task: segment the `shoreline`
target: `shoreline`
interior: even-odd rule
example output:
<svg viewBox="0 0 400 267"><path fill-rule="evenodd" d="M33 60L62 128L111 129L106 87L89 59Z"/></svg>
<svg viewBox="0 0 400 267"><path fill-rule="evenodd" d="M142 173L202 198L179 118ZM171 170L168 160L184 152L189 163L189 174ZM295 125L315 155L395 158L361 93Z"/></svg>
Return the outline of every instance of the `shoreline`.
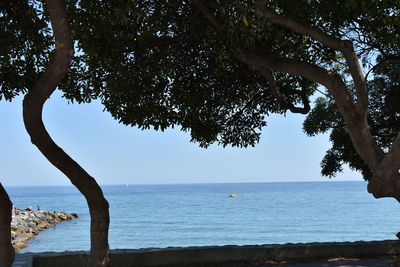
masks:
<svg viewBox="0 0 400 267"><path fill-rule="evenodd" d="M61 212L45 210L39 211L34 211L30 208L24 209L13 208L12 213L11 232L12 244L16 252L21 249L27 247L27 241L39 234L40 232L49 228L59 223L64 221L68 221L73 219L78 218L78 214L74 213Z"/></svg>

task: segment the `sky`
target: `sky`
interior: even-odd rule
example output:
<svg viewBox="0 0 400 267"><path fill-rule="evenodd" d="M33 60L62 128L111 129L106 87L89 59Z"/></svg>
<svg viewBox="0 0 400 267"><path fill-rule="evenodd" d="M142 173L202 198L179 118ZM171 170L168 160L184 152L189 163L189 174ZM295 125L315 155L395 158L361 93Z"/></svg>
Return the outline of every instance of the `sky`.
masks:
<svg viewBox="0 0 400 267"><path fill-rule="evenodd" d="M315 137L307 137L302 130L303 115L288 113L286 117L276 115L267 117L268 126L263 129L260 142L256 147L236 148L213 145L207 149L201 148L195 143L190 143L190 135L181 131L177 128L164 131L141 130L120 124L107 113L99 102L87 104L68 104L59 92L55 92L44 107L44 122L50 134L58 145L74 159L102 185L117 184L150 184L195 183L280 182L309 181L339 181L362 180L361 176L347 168L335 178L322 177L320 173L320 162L325 152L330 146L328 134ZM0 182L7 186L36 185L70 185L70 180L48 162L35 146L31 144L22 122L22 97L18 97L11 102L0 101L0 167L1 165Z"/></svg>

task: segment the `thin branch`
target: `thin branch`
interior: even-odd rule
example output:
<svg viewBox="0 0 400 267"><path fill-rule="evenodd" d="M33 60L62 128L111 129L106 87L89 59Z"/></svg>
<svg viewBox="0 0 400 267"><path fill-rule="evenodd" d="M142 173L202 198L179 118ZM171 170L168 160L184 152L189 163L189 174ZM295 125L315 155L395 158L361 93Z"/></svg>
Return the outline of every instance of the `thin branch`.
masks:
<svg viewBox="0 0 400 267"><path fill-rule="evenodd" d="M366 76L366 80L367 79L370 73L374 71L384 63L385 63L385 60L383 60L373 66L366 74L365 78Z"/></svg>
<svg viewBox="0 0 400 267"><path fill-rule="evenodd" d="M400 59L399 57L395 57L385 56L383 57L385 58L371 68L367 73L366 75L366 79L371 72L375 70L379 67L390 62L399 64L400 63Z"/></svg>
<svg viewBox="0 0 400 267"><path fill-rule="evenodd" d="M258 68L257 70L265 77L268 82L272 95L277 99L281 106L285 109L289 109L291 112L296 113L307 114L310 110L309 100L308 99L304 91L296 91L296 93L300 95L302 98L302 102L303 100L304 107L298 107L294 106L291 102L285 100L281 94L280 91L279 87L275 78L271 70L270 69L262 68Z"/></svg>
<svg viewBox="0 0 400 267"><path fill-rule="evenodd" d="M315 90L326 97L330 99L332 99L332 96L328 94L327 94L324 92L323 92L317 88Z"/></svg>

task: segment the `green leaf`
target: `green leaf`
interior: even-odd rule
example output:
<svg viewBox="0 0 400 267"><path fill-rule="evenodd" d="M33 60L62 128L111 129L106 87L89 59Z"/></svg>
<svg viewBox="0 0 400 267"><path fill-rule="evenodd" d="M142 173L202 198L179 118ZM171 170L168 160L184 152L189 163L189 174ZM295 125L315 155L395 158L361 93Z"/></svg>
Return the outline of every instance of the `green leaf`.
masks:
<svg viewBox="0 0 400 267"><path fill-rule="evenodd" d="M246 27L250 26L249 25L248 21L245 15L244 17L243 15L242 20L243 22Z"/></svg>

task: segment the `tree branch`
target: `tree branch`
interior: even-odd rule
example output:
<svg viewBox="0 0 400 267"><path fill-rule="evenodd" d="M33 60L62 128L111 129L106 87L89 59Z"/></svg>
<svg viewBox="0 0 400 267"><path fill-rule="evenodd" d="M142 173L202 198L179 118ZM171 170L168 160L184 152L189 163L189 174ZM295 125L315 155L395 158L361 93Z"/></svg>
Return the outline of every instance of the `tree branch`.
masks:
<svg viewBox="0 0 400 267"><path fill-rule="evenodd" d="M366 80L370 73L374 71L381 66L387 64L387 63L391 63L400 64L400 57L396 57L384 56L384 57L381 61L376 64L368 71L366 75Z"/></svg>
<svg viewBox="0 0 400 267"><path fill-rule="evenodd" d="M352 42L348 40L341 40L328 35L317 28L313 27L307 25L285 16L277 14L275 11L267 7L264 0L255 0L255 12L257 17L260 18L264 17L271 22L279 25L298 33L312 38L324 44L330 48L342 52L345 58L355 85L357 96L357 101L356 105L357 111L366 116L368 105L368 95L366 83L360 63L354 50Z"/></svg>
<svg viewBox="0 0 400 267"><path fill-rule="evenodd" d="M335 100L339 111L343 117L354 146L359 154L372 170L375 168L383 158L383 152L377 146L372 137L368 127L366 116L355 112L355 105L341 77L336 73L332 73L318 66L305 62L289 59L285 59L278 57L271 53L259 52L248 52L239 48L232 48L231 50L240 61L256 68L264 68L276 71L302 76L312 81L320 84L326 87Z"/></svg>
<svg viewBox="0 0 400 267"><path fill-rule="evenodd" d="M254 66L256 69L263 68L270 69L270 70L302 76L312 81L320 84L326 87L335 98L339 99L341 103L339 104L345 111L350 111L355 108L348 91L340 76L335 73L332 73L316 65L305 62L281 58L271 53L261 52L257 51L253 52L248 52L240 48L232 48L231 50L240 61L250 66Z"/></svg>
<svg viewBox="0 0 400 267"><path fill-rule="evenodd" d="M201 12L206 18L217 30L221 31L224 29L225 25L225 23L215 16L214 15L210 9L200 0L193 0L193 3L199 8Z"/></svg>
<svg viewBox="0 0 400 267"><path fill-rule="evenodd" d="M352 72L354 82L356 85L358 100L357 104L354 103L347 87L338 73L329 71L316 65L306 62L283 58L276 56L272 53L261 51L256 51L250 52L238 47L230 47L230 49L237 59L251 67L258 69L263 68L275 71L297 75L301 76L326 87L335 100L339 111L342 115L354 146L357 152L372 170L378 166L384 155L372 138L368 125L366 116L367 112L368 99L367 90L365 84L359 64L358 60L353 50L351 42L333 38L319 30L297 22L291 19L279 15L266 7L263 0L256 0L256 15L260 17L266 16L272 22L313 38L344 53L348 64ZM211 12L203 6L202 13L217 30L221 30L221 26L215 19ZM200 0L192 0L199 4Z"/></svg>
<svg viewBox="0 0 400 267"><path fill-rule="evenodd" d="M300 94L301 95L304 106L305 107L296 107L290 102L285 100L283 96L281 95L279 87L275 78L271 70L269 69L261 68L256 69L265 77L268 82L272 95L277 99L281 106L285 109L289 109L291 112L296 113L306 114L310 111L310 107L308 99L306 96L304 91L297 92L295 92Z"/></svg>

